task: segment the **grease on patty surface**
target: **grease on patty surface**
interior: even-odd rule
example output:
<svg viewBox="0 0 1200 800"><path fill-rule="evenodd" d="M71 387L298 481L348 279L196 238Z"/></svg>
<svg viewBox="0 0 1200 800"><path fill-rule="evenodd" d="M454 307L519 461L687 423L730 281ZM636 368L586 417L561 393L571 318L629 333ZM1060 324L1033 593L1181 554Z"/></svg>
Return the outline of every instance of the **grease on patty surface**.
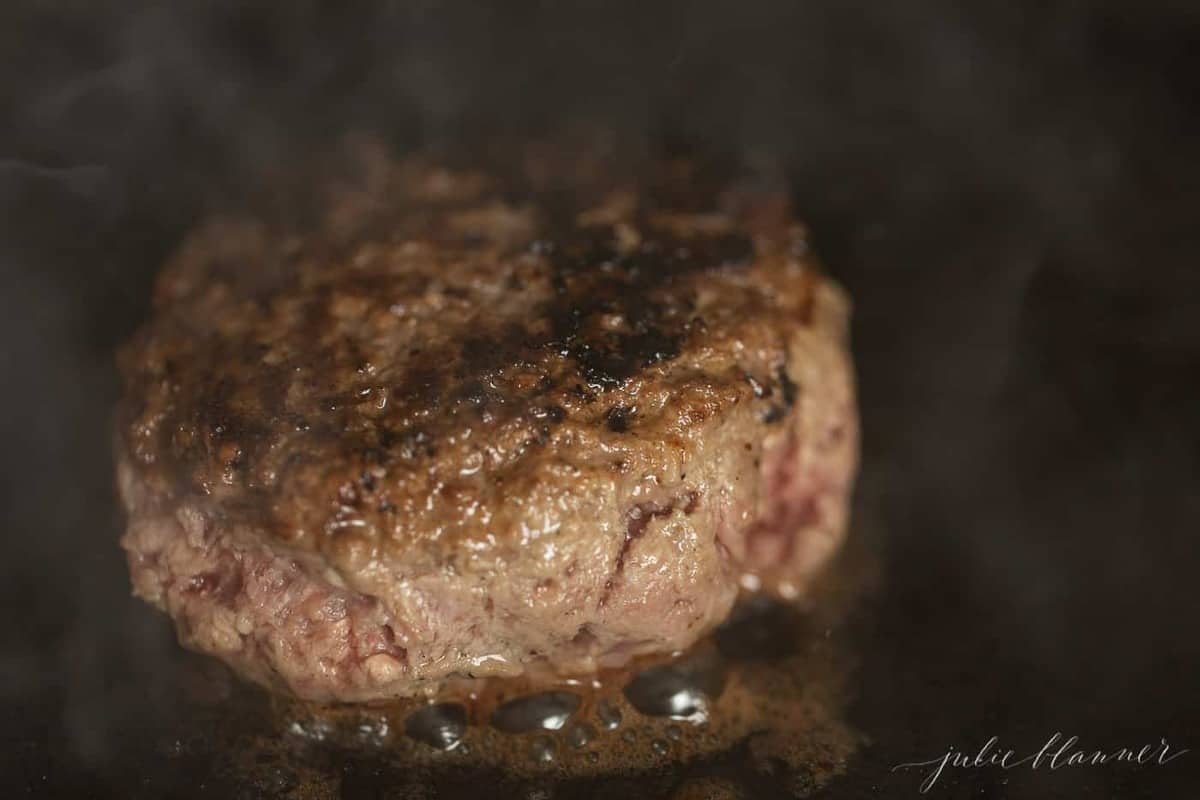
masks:
<svg viewBox="0 0 1200 800"><path fill-rule="evenodd" d="M803 235L776 194L750 192L686 161L663 162L629 180L602 158L527 160L499 170L450 169L426 158L392 162L377 156L360 186L335 191L322 223L297 234L245 219L212 223L191 237L159 278L152 318L120 357L126 390L118 439L118 478L131 521L124 539L136 593L171 613L185 645L219 656L248 677L311 699L361 700L435 692L448 677L587 672L645 654L683 649L724 619L741 587L797 595L841 540L856 454L856 423L851 372L844 344L846 301L805 255Z"/></svg>

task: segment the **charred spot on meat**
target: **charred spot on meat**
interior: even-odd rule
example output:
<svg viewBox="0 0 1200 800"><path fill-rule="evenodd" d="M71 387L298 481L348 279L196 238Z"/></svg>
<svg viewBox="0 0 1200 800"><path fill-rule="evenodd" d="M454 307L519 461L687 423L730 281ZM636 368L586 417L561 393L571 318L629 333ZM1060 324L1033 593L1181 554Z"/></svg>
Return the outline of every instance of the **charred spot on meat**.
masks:
<svg viewBox="0 0 1200 800"><path fill-rule="evenodd" d="M780 197L754 195L683 162L665 162L631 176L591 156L550 166L527 158L517 170L452 169L428 159L376 160L366 187L337 187L322 223L300 232L242 219L209 223L190 237L159 278L152 317L120 356L125 389L117 440L118 484L130 519L124 539L135 593L171 614L184 645L215 655L252 680L310 699L354 701L433 693L453 677L590 673L643 655L685 649L725 619L741 590L800 596L843 538L857 445L852 373L845 343L847 299L810 259Z"/></svg>

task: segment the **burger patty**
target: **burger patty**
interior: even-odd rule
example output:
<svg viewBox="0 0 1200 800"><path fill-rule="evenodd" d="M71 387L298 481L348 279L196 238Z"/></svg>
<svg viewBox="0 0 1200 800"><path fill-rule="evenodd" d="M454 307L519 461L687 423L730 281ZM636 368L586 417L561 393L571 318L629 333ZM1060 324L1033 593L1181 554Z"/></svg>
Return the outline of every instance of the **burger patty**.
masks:
<svg viewBox="0 0 1200 800"><path fill-rule="evenodd" d="M252 680L314 700L360 701L434 692L453 676L588 673L643 654L684 649L725 618L741 589L799 596L842 539L858 444L852 373L845 345L847 301L806 255L804 235L777 194L747 189L686 161L664 161L627 180L601 158L549 164L530 158L494 171L440 166L432 160L373 157L360 181L333 191L322 219L301 232L244 219L212 222L191 236L158 280L152 318L120 355L125 390L117 440L118 484L129 519L124 539L135 593L171 615L183 645L218 657Z"/></svg>

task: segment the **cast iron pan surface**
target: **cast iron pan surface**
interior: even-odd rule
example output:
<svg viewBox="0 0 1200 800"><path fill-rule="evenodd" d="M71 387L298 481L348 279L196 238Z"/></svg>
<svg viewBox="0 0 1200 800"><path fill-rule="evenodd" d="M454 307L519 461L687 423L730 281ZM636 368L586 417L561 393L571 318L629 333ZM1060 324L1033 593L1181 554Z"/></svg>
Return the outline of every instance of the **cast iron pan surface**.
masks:
<svg viewBox="0 0 1200 800"><path fill-rule="evenodd" d="M1088 753L1169 744L1169 763L949 765L928 788L927 797L1194 798L1200 773L1200 615L1197 476L1200 472L1200 108L1200 16L1186 4L963 4L783 3L359 4L352 10L322 11L314 4L181 3L164 10L117 4L9 4L0 27L0 415L3 473L0 489L0 790L4 796L65 797L918 797L932 766L949 751L1031 757L1057 732ZM644 149L688 146L783 169L821 257L855 299L853 347L860 379L864 450L848 552L831 573L832 591L801 620L777 610L723 633L731 669L776 676L780 709L803 699L805 711L688 759L686 737L625 715L640 753L629 768L577 772L489 766L457 751L413 765L347 724L326 739L287 732L306 717L176 647L168 620L129 596L110 462L111 412L118 394L112 352L146 315L150 278L186 230L211 211L276 206L302 194L307 167L349 130L375 130L398 150L551 134L564 123L603 126Z"/></svg>

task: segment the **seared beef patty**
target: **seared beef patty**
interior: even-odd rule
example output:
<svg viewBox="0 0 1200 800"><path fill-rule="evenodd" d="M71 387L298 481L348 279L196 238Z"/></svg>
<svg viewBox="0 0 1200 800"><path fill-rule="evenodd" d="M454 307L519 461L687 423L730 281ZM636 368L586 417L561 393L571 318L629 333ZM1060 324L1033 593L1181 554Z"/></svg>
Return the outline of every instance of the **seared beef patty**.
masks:
<svg viewBox="0 0 1200 800"><path fill-rule="evenodd" d="M723 183L688 162L665 162L628 181L600 158L550 163L533 158L496 171L450 170L427 160L375 161L358 188L334 191L324 221L299 234L244 220L211 223L188 241L157 283L153 318L120 357L126 389L118 439L119 485L130 523L123 539L136 593L172 615L184 645L219 657L251 679L312 699L352 701L433 692L451 675L508 676L534 670L582 674L641 654L683 649L725 618L740 588L797 596L841 540L856 454L856 424L851 369L845 348L846 300L805 255L804 236L778 196Z"/></svg>

